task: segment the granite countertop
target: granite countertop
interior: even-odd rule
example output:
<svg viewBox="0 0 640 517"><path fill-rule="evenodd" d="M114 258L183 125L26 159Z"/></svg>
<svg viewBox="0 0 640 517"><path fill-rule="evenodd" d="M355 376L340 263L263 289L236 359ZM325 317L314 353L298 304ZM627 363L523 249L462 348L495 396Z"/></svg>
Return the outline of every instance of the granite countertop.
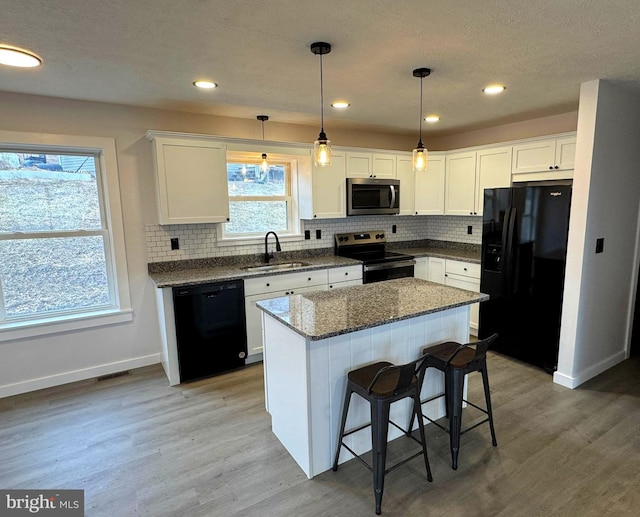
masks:
<svg viewBox="0 0 640 517"><path fill-rule="evenodd" d="M226 261L182 261L188 263L181 266L165 264L165 270L160 267L154 271L150 270L149 274L157 288L176 287L230 280L257 278L263 276L271 276L303 271L360 265L360 261L332 255L314 255L291 258L278 256L270 264L293 262L302 262L306 265L288 269L259 271L249 271L243 268L249 266L259 266L264 265L253 258L242 260L240 256L234 260Z"/></svg>
<svg viewBox="0 0 640 517"><path fill-rule="evenodd" d="M489 299L488 295L455 288L415 278L404 278L327 291L321 291L266 300L256 302L257 306L305 338L313 341L353 332L452 308L462 306Z"/></svg>
<svg viewBox="0 0 640 517"><path fill-rule="evenodd" d="M227 257L164 262L148 264L149 275L157 288L178 287L221 281L253 278L285 274L294 272L333 268L361 264L360 261L333 255L333 248L323 248L310 250L283 252L277 253L271 263L304 262L304 266L281 270L247 271L244 267L263 265L262 255L242 255ZM480 263L480 245L428 240L393 242L387 243L387 249L419 257L434 257Z"/></svg>
<svg viewBox="0 0 640 517"><path fill-rule="evenodd" d="M411 255L415 257L433 257L447 259L458 260L477 264L481 263L481 246L476 244L470 244L445 241L424 240L422 241L411 241L407 242L391 243L388 247L394 251Z"/></svg>

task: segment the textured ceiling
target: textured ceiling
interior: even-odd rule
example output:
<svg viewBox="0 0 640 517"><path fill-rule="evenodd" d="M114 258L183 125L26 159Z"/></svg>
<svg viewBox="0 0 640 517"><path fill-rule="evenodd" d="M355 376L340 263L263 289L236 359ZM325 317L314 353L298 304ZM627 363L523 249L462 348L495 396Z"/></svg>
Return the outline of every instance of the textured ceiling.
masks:
<svg viewBox="0 0 640 517"><path fill-rule="evenodd" d="M438 124L425 127L425 135L433 137L577 109L580 83L602 77L636 86L640 81L640 11L637 0L602 2L582 0L441 1L427 0L322 0L108 0L3 0L0 18L0 42L30 49L43 57L44 66L30 70L0 67L0 90L246 118L266 113L274 121L316 125L320 122L319 59L308 48L313 41L329 41L334 50L324 57L325 101L325 127L364 128L402 134L417 132L420 81L412 76L413 68L432 67L432 75L424 80L424 114L437 113L443 118ZM508 85L501 97L483 96L480 89L493 81ZM208 92L195 89L191 82L204 77L219 83L219 88ZM339 98L348 99L352 108L339 113L328 105Z"/></svg>

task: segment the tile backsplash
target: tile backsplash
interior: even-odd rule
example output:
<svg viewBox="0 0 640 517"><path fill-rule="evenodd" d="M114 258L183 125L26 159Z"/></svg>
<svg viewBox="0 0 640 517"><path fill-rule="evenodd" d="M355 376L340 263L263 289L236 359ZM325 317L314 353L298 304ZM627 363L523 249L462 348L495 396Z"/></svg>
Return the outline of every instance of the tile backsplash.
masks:
<svg viewBox="0 0 640 517"><path fill-rule="evenodd" d="M334 244L334 234L358 231L384 230L389 242L429 239L475 244L481 244L481 230L482 218L475 216L359 216L338 219L310 220L301 221L301 231L310 230L312 239L288 242L282 241L282 251L290 251L319 248L332 248ZM196 259L236 255L264 253L264 244L252 244L219 246L217 242L217 223L200 224L161 225L151 224L145 226L146 245L148 262L164 262L176 260ZM179 249L171 250L171 238L179 238ZM316 230L321 230L321 238L316 240ZM398 233L392 233L392 227L395 223ZM467 234L468 226L472 226L472 235Z"/></svg>

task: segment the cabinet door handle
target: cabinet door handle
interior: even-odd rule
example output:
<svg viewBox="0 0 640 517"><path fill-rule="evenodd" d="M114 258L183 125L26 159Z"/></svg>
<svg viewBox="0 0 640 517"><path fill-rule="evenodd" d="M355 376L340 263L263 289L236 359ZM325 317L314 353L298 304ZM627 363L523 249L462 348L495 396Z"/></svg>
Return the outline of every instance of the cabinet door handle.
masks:
<svg viewBox="0 0 640 517"><path fill-rule="evenodd" d="M270 285L270 283L267 283L266 286L269 287Z"/></svg>
<svg viewBox="0 0 640 517"><path fill-rule="evenodd" d="M291 294L294 294L294 291L292 289Z"/></svg>
<svg viewBox="0 0 640 517"><path fill-rule="evenodd" d="M311 281L311 277L310 278L309 276L308 281Z"/></svg>
<svg viewBox="0 0 640 517"><path fill-rule="evenodd" d="M556 165L554 168L555 169L559 169L559 166Z"/></svg>
<svg viewBox="0 0 640 517"><path fill-rule="evenodd" d="M346 276L350 273L347 272L345 272L345 276Z"/></svg>
<svg viewBox="0 0 640 517"><path fill-rule="evenodd" d="M553 166L549 166L549 170L553 170Z"/></svg>

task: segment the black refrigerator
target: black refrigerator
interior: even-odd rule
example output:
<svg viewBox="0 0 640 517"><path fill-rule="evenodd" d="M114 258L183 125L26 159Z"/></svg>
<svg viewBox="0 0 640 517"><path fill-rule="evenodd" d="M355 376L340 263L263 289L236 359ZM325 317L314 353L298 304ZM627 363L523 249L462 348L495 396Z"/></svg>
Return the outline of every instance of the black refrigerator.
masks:
<svg viewBox="0 0 640 517"><path fill-rule="evenodd" d="M479 337L484 338L498 331L499 337L492 349L540 367L551 373L556 370L557 364L571 197L571 184L557 185L543 185L485 189L484 196L481 270L481 292L488 294L491 299L480 304Z"/></svg>

